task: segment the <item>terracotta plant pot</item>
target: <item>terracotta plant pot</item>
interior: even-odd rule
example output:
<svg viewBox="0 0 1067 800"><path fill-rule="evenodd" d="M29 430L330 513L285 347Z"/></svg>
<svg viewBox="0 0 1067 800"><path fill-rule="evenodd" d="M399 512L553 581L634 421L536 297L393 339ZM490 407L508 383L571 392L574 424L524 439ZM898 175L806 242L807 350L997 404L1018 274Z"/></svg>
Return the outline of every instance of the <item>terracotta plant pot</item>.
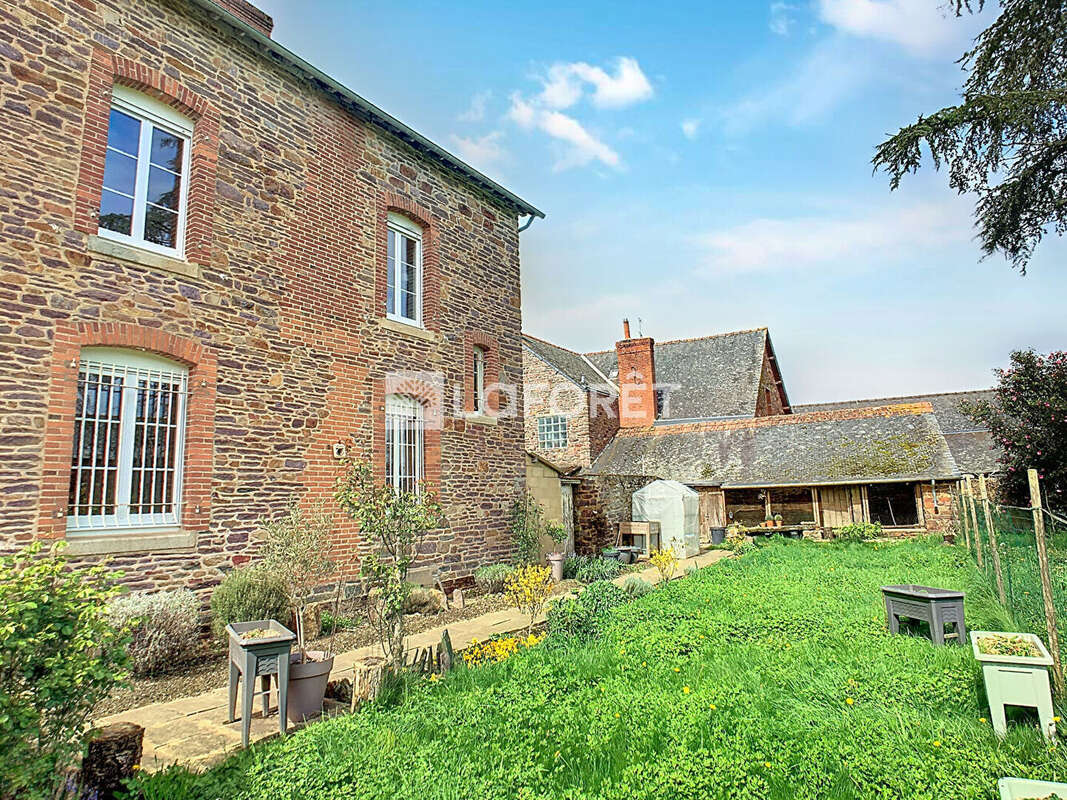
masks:
<svg viewBox="0 0 1067 800"><path fill-rule="evenodd" d="M295 724L322 713L325 691L334 662L334 656L327 657L323 651L307 651L308 660L301 664L300 653L293 653L290 658L290 665L288 687L288 719Z"/></svg>
<svg viewBox="0 0 1067 800"><path fill-rule="evenodd" d="M551 570L552 580L557 583L561 582L563 578L563 565L565 558L563 553L556 552L547 554L547 560Z"/></svg>

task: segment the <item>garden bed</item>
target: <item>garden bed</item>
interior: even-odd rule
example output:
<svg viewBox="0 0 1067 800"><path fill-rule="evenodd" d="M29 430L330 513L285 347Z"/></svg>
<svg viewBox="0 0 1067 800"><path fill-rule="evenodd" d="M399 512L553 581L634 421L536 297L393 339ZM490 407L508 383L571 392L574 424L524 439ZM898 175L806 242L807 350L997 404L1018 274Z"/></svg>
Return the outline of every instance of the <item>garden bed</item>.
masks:
<svg viewBox="0 0 1067 800"><path fill-rule="evenodd" d="M822 544L774 542L671 583L613 611L600 640L560 645L550 638L495 665L457 670L438 682L415 682L372 710L329 720L242 754L195 780L182 797L402 797L661 798L665 797L798 798L991 798L1004 774L1046 780L1067 775L1067 755L1046 743L1034 726L1016 726L999 742L988 723L979 665L966 648L935 648L925 639L887 634L880 585L922 583L966 591L968 622L977 629L998 630L1009 624L986 582L962 551L927 539L890 544ZM154 776L158 797L175 774Z"/></svg>

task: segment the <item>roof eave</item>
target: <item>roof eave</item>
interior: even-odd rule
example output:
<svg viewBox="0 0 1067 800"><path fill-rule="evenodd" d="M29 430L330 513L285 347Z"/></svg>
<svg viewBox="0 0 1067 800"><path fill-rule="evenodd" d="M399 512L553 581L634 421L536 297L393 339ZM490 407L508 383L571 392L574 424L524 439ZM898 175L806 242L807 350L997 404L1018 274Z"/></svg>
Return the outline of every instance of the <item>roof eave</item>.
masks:
<svg viewBox="0 0 1067 800"><path fill-rule="evenodd" d="M212 0L190 0L210 16L224 22L235 30L239 36L249 40L279 61L281 65L317 83L345 103L351 104L371 121L419 150L441 162L445 167L462 176L523 214L544 218L544 213L414 130L355 93L272 39L217 4Z"/></svg>

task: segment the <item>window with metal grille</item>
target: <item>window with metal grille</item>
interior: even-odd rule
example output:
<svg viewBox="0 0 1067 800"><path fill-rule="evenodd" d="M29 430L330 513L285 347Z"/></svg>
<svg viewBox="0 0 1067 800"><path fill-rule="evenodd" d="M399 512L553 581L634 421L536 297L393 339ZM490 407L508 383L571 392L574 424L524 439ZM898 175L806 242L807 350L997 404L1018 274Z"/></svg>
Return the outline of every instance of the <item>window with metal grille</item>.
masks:
<svg viewBox="0 0 1067 800"><path fill-rule="evenodd" d="M387 297L387 317L416 325L422 325L422 231L416 224L400 215L391 212L388 216L387 237L388 290Z"/></svg>
<svg viewBox="0 0 1067 800"><path fill-rule="evenodd" d="M386 481L398 491L417 492L423 478L424 460L423 455L424 431L423 408L416 399L404 395L389 395L386 400Z"/></svg>
<svg viewBox="0 0 1067 800"><path fill-rule="evenodd" d="M73 451L66 527L71 533L176 526L180 521L182 466L184 451L185 406L188 389L188 371L180 364L144 353L107 348L85 348L81 355L75 409Z"/></svg>
<svg viewBox="0 0 1067 800"><path fill-rule="evenodd" d="M485 389L485 376L486 354L485 349L479 346L474 346L473 351L473 410L477 413L484 413L485 399L484 395Z"/></svg>
<svg viewBox="0 0 1067 800"><path fill-rule="evenodd" d="M99 235L171 255L181 255L183 251L192 124L164 103L122 86L115 86L110 114L99 218Z"/></svg>
<svg viewBox="0 0 1067 800"><path fill-rule="evenodd" d="M567 422L566 417L559 415L538 417L537 424L539 446L544 449L562 448L567 446Z"/></svg>

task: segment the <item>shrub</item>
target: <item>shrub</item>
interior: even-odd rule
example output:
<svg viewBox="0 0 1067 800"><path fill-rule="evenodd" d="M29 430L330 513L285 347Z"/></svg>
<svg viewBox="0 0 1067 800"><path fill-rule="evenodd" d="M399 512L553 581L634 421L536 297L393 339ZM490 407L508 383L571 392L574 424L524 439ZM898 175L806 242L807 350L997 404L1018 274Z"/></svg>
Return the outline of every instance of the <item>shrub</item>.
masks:
<svg viewBox="0 0 1067 800"><path fill-rule="evenodd" d="M882 536L882 527L880 523L873 523L866 522L862 523L854 523L838 528L834 529L834 537L841 540L854 542L871 540Z"/></svg>
<svg viewBox="0 0 1067 800"><path fill-rule="evenodd" d="M583 583L590 583L601 580L609 580L618 576L622 570L622 566L616 559L605 559L598 556L573 556L564 560L563 577L567 579L576 579Z"/></svg>
<svg viewBox="0 0 1067 800"><path fill-rule="evenodd" d="M336 631L350 630L356 628L359 624L357 620L343 615L336 615L332 612L324 609L321 613L320 628L322 635L328 635L332 634Z"/></svg>
<svg viewBox="0 0 1067 800"><path fill-rule="evenodd" d="M226 625L235 622L273 619L288 625L289 603L284 584L278 577L260 565L231 570L213 592L211 597L212 625L214 634L224 640Z"/></svg>
<svg viewBox="0 0 1067 800"><path fill-rule="evenodd" d="M553 584L550 568L531 564L517 569L507 582L506 591L509 598L519 611L529 616L531 630L536 617L544 607L553 590Z"/></svg>
<svg viewBox="0 0 1067 800"><path fill-rule="evenodd" d="M652 564L659 572L661 580L665 582L671 579L676 572L679 559L672 548L661 548L652 552L649 559Z"/></svg>
<svg viewBox="0 0 1067 800"><path fill-rule="evenodd" d="M490 638L484 642L474 638L463 652L463 660L466 666L471 667L487 663L498 663L523 649L535 646L541 642L545 636L544 632L540 635L531 633L525 636L511 635Z"/></svg>
<svg viewBox="0 0 1067 800"><path fill-rule="evenodd" d="M109 621L116 628L129 631L131 637L128 648L133 673L152 676L186 660L193 654L189 643L197 641L200 619L200 602L194 593L187 589L146 593L122 595L111 603L108 610Z"/></svg>
<svg viewBox="0 0 1067 800"><path fill-rule="evenodd" d="M128 660L125 634L108 623L107 604L117 594L104 565L72 569L58 547L43 555L39 541L16 553L0 557L0 723L0 795L35 800L54 797L65 778L64 770L75 762L84 744L85 726L94 707L124 678Z"/></svg>
<svg viewBox="0 0 1067 800"><path fill-rule="evenodd" d="M631 575L623 583L622 589L632 600L643 596L649 593L653 588L652 584L637 575Z"/></svg>
<svg viewBox="0 0 1067 800"><path fill-rule="evenodd" d="M503 591L507 580L514 573L515 569L512 565L504 563L485 565L477 568L474 572L474 579L477 586L487 592L492 593L499 593Z"/></svg>
<svg viewBox="0 0 1067 800"><path fill-rule="evenodd" d="M548 628L550 633L565 636L590 639L599 637L607 614L610 610L627 602L629 598L624 590L609 581L600 581L589 584L576 598L565 598L553 605L548 614Z"/></svg>

